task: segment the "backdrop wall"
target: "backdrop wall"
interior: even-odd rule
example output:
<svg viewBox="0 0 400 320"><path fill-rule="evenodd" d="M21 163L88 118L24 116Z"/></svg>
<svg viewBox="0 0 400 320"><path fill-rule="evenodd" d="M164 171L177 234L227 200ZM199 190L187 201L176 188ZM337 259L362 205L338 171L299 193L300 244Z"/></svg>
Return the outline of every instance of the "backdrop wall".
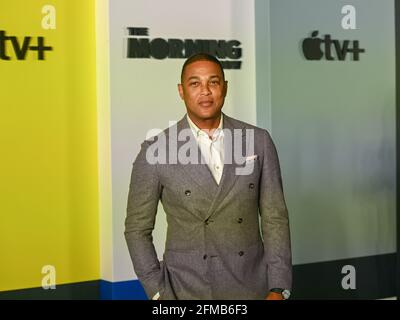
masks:
<svg viewBox="0 0 400 320"><path fill-rule="evenodd" d="M227 41L236 40L242 53L240 59L242 68L234 70L226 70L226 76L229 82L228 96L225 103L224 111L228 114L254 124L256 123L255 76L254 7L252 2L226 0L222 1L203 1L200 8L198 2L194 1L124 1L109 1L110 107L111 182L112 196L112 233L113 237L112 270L107 267L111 255L103 254L103 279L111 281L125 281L135 277L123 234L126 209L127 195L132 164L148 131L155 128L162 129L170 126L170 121L179 121L186 112L185 107L178 94L177 85L180 81L180 73L184 58L173 57L163 59L128 57L130 39L161 39L165 43L168 39L189 40L212 40ZM154 237L157 252L161 258L164 247L166 225L165 216L160 205ZM133 36L129 34L128 28L147 28L148 37ZM207 17L195 13L202 8L214 8L207 11Z"/></svg>
<svg viewBox="0 0 400 320"><path fill-rule="evenodd" d="M95 26L94 1L62 0L47 1L3 0L0 5L0 30L5 32L2 38L15 36L14 40L7 39L1 49L0 72L1 102L0 133L0 144L2 148L0 171L1 218L0 227L0 291L26 288L41 287L43 279L47 273L42 274L42 268L47 265L54 266L56 285L99 279L99 241L97 150L96 81L95 40L92 36ZM41 45L38 37L43 37L43 45L52 47L51 51L42 51L44 60L40 59L39 51L31 48ZM50 4L55 11L45 9ZM52 292L62 291L61 286ZM56 27L47 30L43 27Z"/></svg>

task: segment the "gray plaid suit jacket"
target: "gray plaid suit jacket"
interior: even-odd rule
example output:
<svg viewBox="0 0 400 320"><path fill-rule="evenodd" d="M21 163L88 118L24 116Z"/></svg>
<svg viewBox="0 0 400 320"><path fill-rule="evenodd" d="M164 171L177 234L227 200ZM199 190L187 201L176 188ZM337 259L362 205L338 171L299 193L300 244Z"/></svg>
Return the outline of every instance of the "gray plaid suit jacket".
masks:
<svg viewBox="0 0 400 320"><path fill-rule="evenodd" d="M292 273L290 239L288 214L284 199L279 163L275 147L267 131L224 115L223 129L241 133L243 155L248 156L249 143L254 142L254 153L256 157L253 161L251 174L239 175L235 169L243 167L246 163L225 163L221 180L218 186L206 164L182 164L160 163L150 164L146 159L146 152L158 139L143 142L141 150L133 164L128 198L127 215L125 222L125 236L135 271L149 298L159 292L162 299L264 299L271 288L291 289ZM158 260L152 239L152 235L159 201L161 200L168 222L166 245L162 261ZM183 129L188 129L189 125L186 116L173 126L165 130L166 138L163 143L168 147L173 144L179 149L185 142L170 138L172 128L179 133ZM225 140L225 159L233 151ZM250 139L246 134L246 129L254 130L254 140Z"/></svg>

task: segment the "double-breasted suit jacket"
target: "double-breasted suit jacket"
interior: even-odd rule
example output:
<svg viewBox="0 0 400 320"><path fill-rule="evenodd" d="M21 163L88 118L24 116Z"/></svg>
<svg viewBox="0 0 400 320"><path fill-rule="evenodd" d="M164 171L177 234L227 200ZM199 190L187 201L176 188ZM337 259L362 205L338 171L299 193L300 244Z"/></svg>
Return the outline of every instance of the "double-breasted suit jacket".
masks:
<svg viewBox="0 0 400 320"><path fill-rule="evenodd" d="M225 161L221 181L217 185L206 163L172 163L170 155L176 147L180 156L187 154L189 142L176 139L185 128L188 132L189 126L186 116L152 141L145 141L133 165L128 198L127 215L125 223L125 236L135 271L149 298L160 292L160 299L264 299L271 288L291 289L291 253L288 214L284 199L279 163L275 147L267 131L224 115L223 125L225 136ZM159 201L162 203L168 223L165 250L162 261L158 260L152 239L152 235ZM149 156L152 152L167 161L149 161ZM239 149L242 161L235 161ZM230 131L232 139L231 144L228 138Z"/></svg>

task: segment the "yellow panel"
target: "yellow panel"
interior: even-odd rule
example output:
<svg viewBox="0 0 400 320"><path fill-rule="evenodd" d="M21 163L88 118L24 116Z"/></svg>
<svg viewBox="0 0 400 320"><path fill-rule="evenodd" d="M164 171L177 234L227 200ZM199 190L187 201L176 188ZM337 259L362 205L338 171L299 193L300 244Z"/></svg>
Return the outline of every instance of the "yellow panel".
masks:
<svg viewBox="0 0 400 320"><path fill-rule="evenodd" d="M36 45L38 36L45 36L45 45L53 46L53 51L44 53L46 60L38 60L36 51L27 51L26 60L17 60L10 40L6 41L6 54L11 60L0 60L1 115L0 120L0 258L0 291L41 286L42 277L41 270L44 265L55 265L57 284L99 279L99 241L97 156L96 89L95 16L95 0L2 0L0 6L0 30L6 31L6 36L16 36L21 47L24 37L31 36L31 46ZM56 30L46 30L42 28L42 6L52 4L56 10Z"/></svg>

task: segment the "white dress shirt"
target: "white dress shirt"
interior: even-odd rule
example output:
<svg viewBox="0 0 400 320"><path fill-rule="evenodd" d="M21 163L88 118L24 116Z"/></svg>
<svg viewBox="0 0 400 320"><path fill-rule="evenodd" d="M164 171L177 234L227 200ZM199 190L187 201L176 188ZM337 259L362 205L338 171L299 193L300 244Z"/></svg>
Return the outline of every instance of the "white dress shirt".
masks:
<svg viewBox="0 0 400 320"><path fill-rule="evenodd" d="M222 175L224 163L224 136L222 128L223 128L223 116L221 113L221 117L219 125L214 131L211 137L209 136L207 132L197 127L193 122L188 115L186 116L194 136L200 149L201 153L213 176L217 184L219 185Z"/></svg>

